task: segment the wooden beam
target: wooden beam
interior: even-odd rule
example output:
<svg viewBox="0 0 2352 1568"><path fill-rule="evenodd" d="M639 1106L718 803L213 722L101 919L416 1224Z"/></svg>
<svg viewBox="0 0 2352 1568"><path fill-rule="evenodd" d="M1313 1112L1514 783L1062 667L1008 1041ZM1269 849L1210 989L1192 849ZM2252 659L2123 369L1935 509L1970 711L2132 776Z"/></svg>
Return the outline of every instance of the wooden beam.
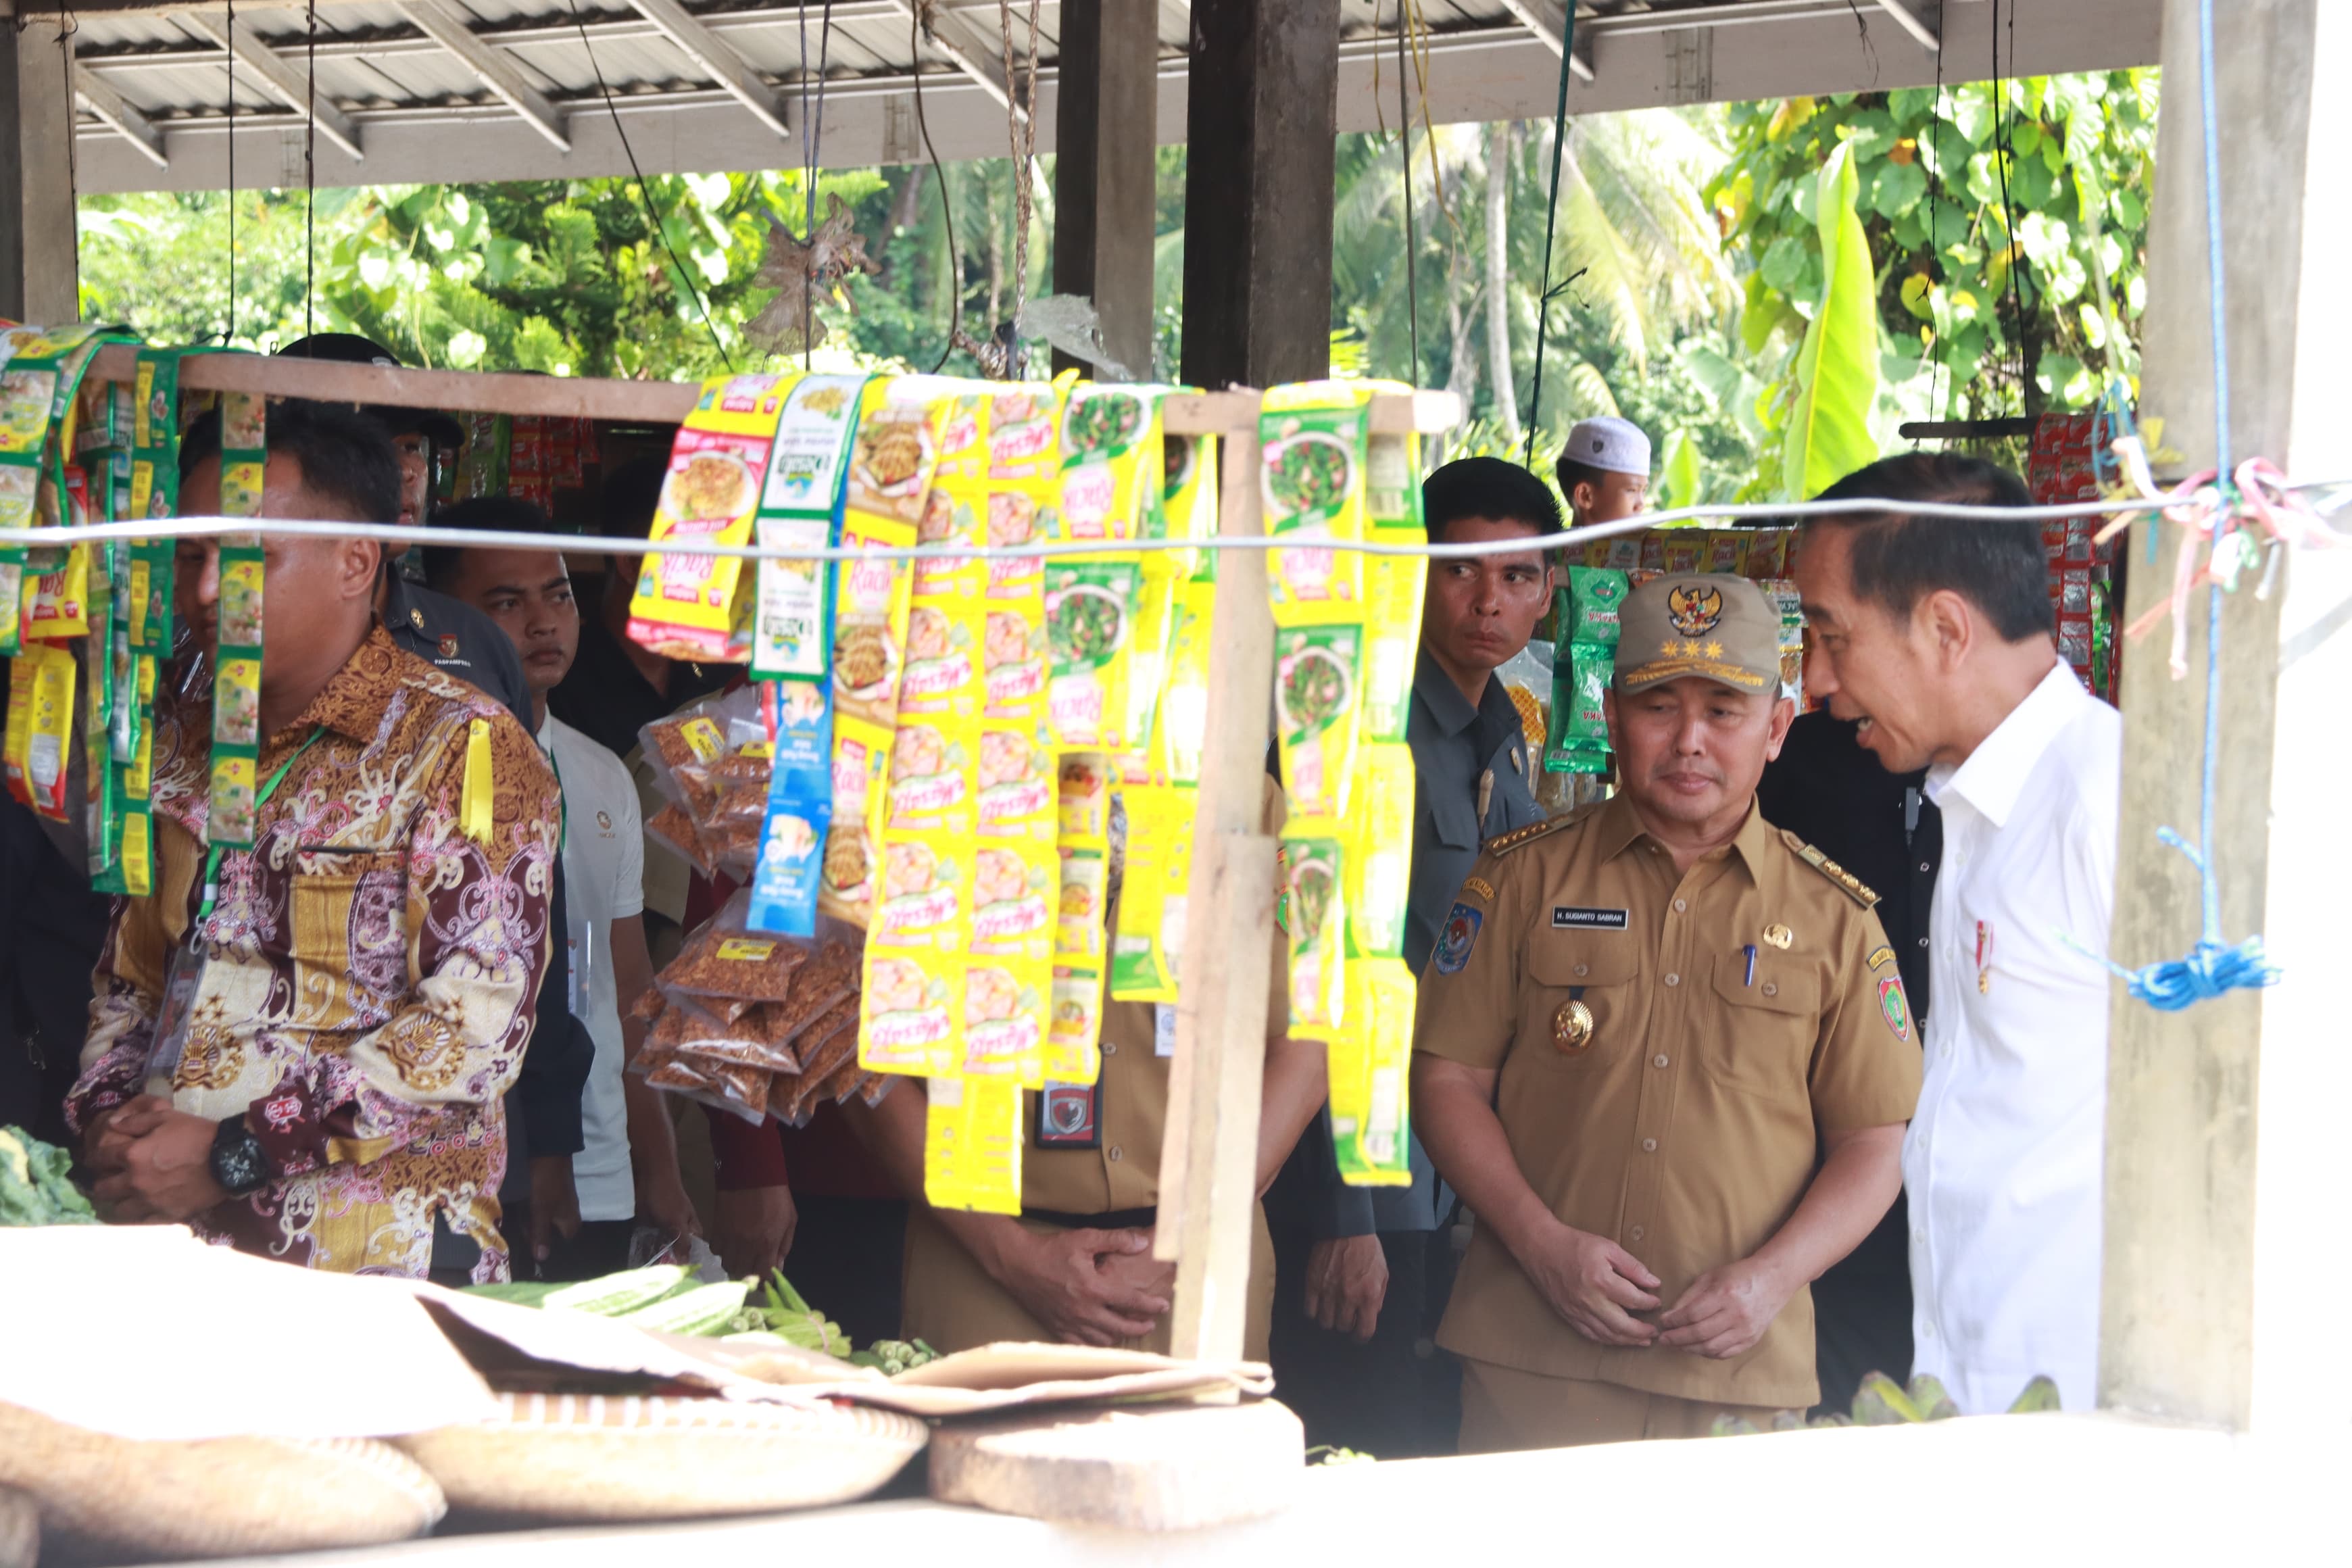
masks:
<svg viewBox="0 0 2352 1568"><path fill-rule="evenodd" d="M1095 304L1108 361L1122 373L1097 364L1095 374L1150 380L1153 362L1158 19L1156 0L1064 0L1060 18L1055 179L1054 289L1087 298ZM1056 370L1080 362L1056 353Z"/></svg>
<svg viewBox="0 0 2352 1568"><path fill-rule="evenodd" d="M1196 0L1188 91L1192 142L1188 161L1182 380L1199 385L1266 385L1320 377L1328 371L1339 0Z"/></svg>
<svg viewBox="0 0 2352 1568"><path fill-rule="evenodd" d="M935 9L924 15L918 0L893 0L902 16L919 18L923 39L1003 107L1021 115L1025 124L1026 114L1017 104L1003 66L1003 39L986 36L978 26L959 13Z"/></svg>
<svg viewBox="0 0 2352 1568"><path fill-rule="evenodd" d="M511 56L475 35L457 8L446 0L404 0L399 8L407 19L469 68L480 80L554 147L568 153L572 147L561 112L530 82Z"/></svg>
<svg viewBox="0 0 2352 1568"><path fill-rule="evenodd" d="M675 0L628 0L632 6L704 70L713 81L780 137L789 136L785 102L740 52Z"/></svg>
<svg viewBox="0 0 2352 1568"><path fill-rule="evenodd" d="M1569 16L1566 7L1550 0L1501 0L1506 11L1543 42L1556 58L1564 51L1569 32ZM1596 80L1590 42L1580 40L1570 63L1572 74L1584 82Z"/></svg>
<svg viewBox="0 0 2352 1568"><path fill-rule="evenodd" d="M270 47L247 23L194 11L181 17L181 24L208 37L232 56L275 97L299 114L315 119L318 129L357 161L365 159L359 128L345 112L325 98L314 98L308 79Z"/></svg>
<svg viewBox="0 0 2352 1568"><path fill-rule="evenodd" d="M1887 15L1922 47L1932 54L1941 51L1941 42L1937 31L1925 19L1920 0L1876 0L1877 7Z"/></svg>
<svg viewBox="0 0 2352 1568"><path fill-rule="evenodd" d="M2223 598L2214 836L2200 847L2218 871L2223 941L2262 933L2285 981L2160 1013L2116 990L2110 1032L2099 1388L2103 1407L2264 1434L2338 1431L2352 1392L2352 1368L2327 1350L2349 1279L2340 1236L2352 1186L2342 1157L2341 1110L2352 1093L2341 872L2352 847L2342 806L2343 694L2352 665L2352 551L2292 553L2266 598L2246 587ZM2340 286L2352 224L2341 200L2340 150L2352 136L2352 13L2336 0L2232 0L2217 31L2214 63L2232 460L2263 456L2301 479L2334 476L2352 403L2340 366L2352 353L2352 303ZM2156 839L2162 826L2196 838L2203 732L2207 594L2189 594L2187 679L2170 679L2165 628L2124 648L2125 744L2113 957L2132 967L2186 953L2200 932L2199 879L2186 858ZM2210 466L2217 449L2198 4L2168 0L2162 26L2165 99L2149 252L2142 417L2156 416L2184 469ZM2179 526L2164 521L2134 525L2128 616L2166 600Z"/></svg>
<svg viewBox="0 0 2352 1568"><path fill-rule="evenodd" d="M86 67L77 63L73 83L77 93L91 112L142 153L159 169L169 169L169 161L162 134L149 119L131 107L117 92Z"/></svg>
<svg viewBox="0 0 2352 1568"><path fill-rule="evenodd" d="M14 142L14 157L0 160L0 313L46 324L74 321L79 317L73 120L71 31L51 17L0 25L11 38L9 68L0 75L12 101L0 102L0 114L10 121L3 135ZM6 178L12 163L16 179Z"/></svg>

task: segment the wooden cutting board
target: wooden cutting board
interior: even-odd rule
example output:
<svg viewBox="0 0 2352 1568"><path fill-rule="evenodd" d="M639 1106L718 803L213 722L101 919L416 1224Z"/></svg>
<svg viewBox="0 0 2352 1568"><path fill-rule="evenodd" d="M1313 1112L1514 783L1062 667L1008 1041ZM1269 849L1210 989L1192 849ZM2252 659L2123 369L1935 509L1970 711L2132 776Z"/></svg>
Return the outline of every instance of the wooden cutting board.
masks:
<svg viewBox="0 0 2352 1568"><path fill-rule="evenodd" d="M1192 1530L1269 1515L1288 1506L1304 1468L1304 1433L1299 1418L1276 1401L1262 1400L1234 1405L1075 1412L940 1426L932 1436L929 1482L933 1499L1044 1520L1153 1531Z"/></svg>

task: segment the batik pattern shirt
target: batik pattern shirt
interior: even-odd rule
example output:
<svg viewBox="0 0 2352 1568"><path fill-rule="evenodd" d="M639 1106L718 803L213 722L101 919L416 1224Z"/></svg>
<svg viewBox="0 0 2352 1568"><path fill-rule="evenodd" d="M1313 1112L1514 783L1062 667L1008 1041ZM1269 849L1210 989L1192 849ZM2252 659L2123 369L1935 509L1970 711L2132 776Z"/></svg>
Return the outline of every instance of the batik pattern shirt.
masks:
<svg viewBox="0 0 2352 1568"><path fill-rule="evenodd" d="M257 763L260 780L294 759L282 783L258 810L254 849L226 853L185 1045L167 1088L175 1108L214 1121L243 1113L278 1172L271 1182L195 1219L199 1233L245 1250L323 1268L422 1276L429 1269L436 1217L481 1246L477 1280L506 1278L497 1197L508 1149L501 1098L520 1071L549 941L549 900L559 831L558 787L533 740L502 706L399 648L377 628L293 725L268 739ZM197 919L203 898L211 702L209 685L159 705L152 792L158 876L152 896L120 900L94 979L91 1023L68 1116L78 1125L144 1090L169 965ZM487 837L469 837L461 819L469 740L477 721L487 725L493 808Z"/></svg>

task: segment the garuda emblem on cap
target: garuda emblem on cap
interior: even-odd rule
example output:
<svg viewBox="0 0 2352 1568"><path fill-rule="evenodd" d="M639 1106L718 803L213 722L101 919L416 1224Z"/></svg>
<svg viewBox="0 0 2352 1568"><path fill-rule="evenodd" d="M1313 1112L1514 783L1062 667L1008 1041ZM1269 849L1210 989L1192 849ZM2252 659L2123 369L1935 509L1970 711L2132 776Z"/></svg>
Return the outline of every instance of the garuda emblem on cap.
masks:
<svg viewBox="0 0 2352 1568"><path fill-rule="evenodd" d="M1685 637L1696 637L1713 629L1721 618L1724 606L1722 593L1717 586L1702 584L1685 584L1671 589L1668 601L1668 615L1673 626Z"/></svg>

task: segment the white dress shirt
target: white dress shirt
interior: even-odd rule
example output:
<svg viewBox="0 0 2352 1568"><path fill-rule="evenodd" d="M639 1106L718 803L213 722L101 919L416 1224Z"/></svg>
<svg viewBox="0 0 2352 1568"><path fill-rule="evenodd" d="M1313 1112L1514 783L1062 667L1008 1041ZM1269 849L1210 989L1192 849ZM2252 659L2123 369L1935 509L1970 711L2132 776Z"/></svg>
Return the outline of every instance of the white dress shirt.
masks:
<svg viewBox="0 0 2352 1568"><path fill-rule="evenodd" d="M1916 1372L1937 1375L1966 1414L2004 1410L2037 1373L2056 1379L2065 1409L2088 1410L2095 1404L2102 1244L2103 1133L2108 1045L2109 975L2096 956L2106 953L2114 900L2122 736L2121 715L2086 692L2061 662L1961 764L1931 768L1926 788L1943 814L1944 850L1930 915L1931 995L1923 1089L1903 1151L1910 1216Z"/></svg>
<svg viewBox="0 0 2352 1568"><path fill-rule="evenodd" d="M570 1009L587 1026L595 1052L583 1100L583 1147L572 1159L574 1183L583 1220L629 1220L635 1205L623 1079L625 1054L612 958L612 923L642 912L643 843L636 789L628 771L609 750L550 714L539 734L558 774L566 813L562 853L569 920Z"/></svg>

